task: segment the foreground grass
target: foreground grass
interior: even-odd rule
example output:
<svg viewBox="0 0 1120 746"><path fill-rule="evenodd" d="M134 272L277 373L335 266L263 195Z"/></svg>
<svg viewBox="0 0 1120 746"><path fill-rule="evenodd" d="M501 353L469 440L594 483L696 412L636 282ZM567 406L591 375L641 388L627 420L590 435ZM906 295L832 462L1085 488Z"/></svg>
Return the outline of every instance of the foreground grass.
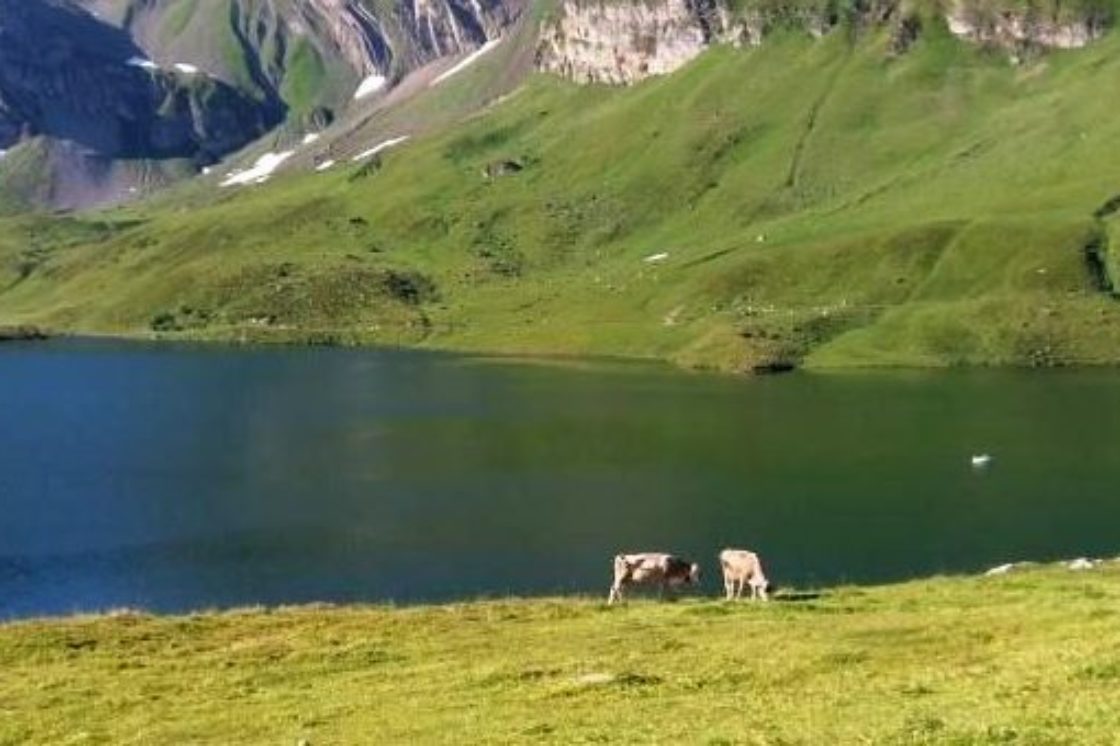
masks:
<svg viewBox="0 0 1120 746"><path fill-rule="evenodd" d="M133 614L26 622L0 627L0 743L290 743L410 743L609 742L807 744L832 743L1114 743L1120 728L1120 566L1082 572L1050 567L997 578L942 578L887 587L838 589L814 598L788 599L767 605L690 599L673 605L637 602L616 609L585 599L510 600L403 609L379 607L312 607L161 617Z"/></svg>

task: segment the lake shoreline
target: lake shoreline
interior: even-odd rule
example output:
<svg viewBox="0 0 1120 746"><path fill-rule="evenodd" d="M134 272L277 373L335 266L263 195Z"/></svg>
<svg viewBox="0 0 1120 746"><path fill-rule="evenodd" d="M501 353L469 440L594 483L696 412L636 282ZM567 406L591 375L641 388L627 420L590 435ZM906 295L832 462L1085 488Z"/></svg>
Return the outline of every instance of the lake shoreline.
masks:
<svg viewBox="0 0 1120 746"><path fill-rule="evenodd" d="M19 616L0 620L0 631L13 625L62 623L73 621L122 618L174 619L200 617L236 617L256 614L269 615L275 613L337 610L391 612L403 613L501 605L573 604L609 607L605 595L578 592L569 594L513 595L485 594L438 601L400 601L391 599L360 601L314 601L272 604L249 604L224 607L202 607L172 611L162 611L130 606L97 610L76 610L68 613ZM780 605L800 604L844 591L868 592L918 584L946 581L992 580L1011 575L1017 577L1032 573L1047 572L1058 576L1063 572L1076 575L1087 572L1120 572L1120 556L1104 559L1075 558L1047 561L1017 560L976 572L940 573L877 583L844 582L831 585L795 586L773 585L769 602ZM623 604L697 604L726 602L720 594L684 590L668 600L660 601L647 589L637 588ZM744 598L736 603L761 603Z"/></svg>
<svg viewBox="0 0 1120 746"><path fill-rule="evenodd" d="M161 611L324 600L390 599L409 604L504 594L535 596L575 591L604 592L611 558L620 551L665 550L694 559L706 568L702 588L719 585L711 563L722 546L743 546L760 552L778 581L802 588L970 571L1025 557L1106 556L1115 549L1114 450L1120 423L1099 414L1120 404L1115 372L1065 372L1042 376L992 370L847 372L748 379L679 373L667 366L522 364L424 351L291 349L60 338L40 345L16 345L1 352L8 403L0 433L0 470L5 496L4 557L0 561L0 616L11 617L142 605ZM430 561L453 549L455 562ZM1027 405L1035 427L1022 426Z"/></svg>
<svg viewBox="0 0 1120 746"><path fill-rule="evenodd" d="M27 342L44 341L52 337L51 333L37 326L31 325L0 325L0 343L19 342Z"/></svg>
<svg viewBox="0 0 1120 746"><path fill-rule="evenodd" d="M643 354L576 352L529 348L523 349L507 349L500 346L414 343L394 343L351 330L286 330L273 334L259 328L241 327L213 334L181 334L145 331L49 330L33 325L14 325L6 328L27 328L39 335L11 341L97 340L164 345L190 345L253 349L332 349L386 351L407 351L452 355L475 359L481 362L553 365L576 369L587 364L654 366L687 373L710 374L743 379L770 378L802 373L859 373L887 371L939 372L981 370L1039 372L1094 370L1120 370L1120 360L1076 360L1052 359L1044 364L1008 361L966 361L955 363L846 362L842 364L764 363L729 366L682 360L674 357ZM2 334L4 327L0 325L0 342L6 341Z"/></svg>
<svg viewBox="0 0 1120 746"><path fill-rule="evenodd" d="M1108 743L1115 733L1115 650L1119 645L1120 566L1111 562L1097 570L1076 573L1050 565L997 577L938 577L892 585L840 587L791 603L686 599L674 604L640 600L609 607L601 599L555 598L500 600L408 608L319 605L168 616L125 613L0 624L0 697L9 707L0 734L20 743L60 743L79 733L92 742L180 742L239 744L272 743L404 743L455 742L750 742L761 735L781 743L909 743L920 732L923 743L1003 743L1012 732L1030 734L1030 742Z"/></svg>

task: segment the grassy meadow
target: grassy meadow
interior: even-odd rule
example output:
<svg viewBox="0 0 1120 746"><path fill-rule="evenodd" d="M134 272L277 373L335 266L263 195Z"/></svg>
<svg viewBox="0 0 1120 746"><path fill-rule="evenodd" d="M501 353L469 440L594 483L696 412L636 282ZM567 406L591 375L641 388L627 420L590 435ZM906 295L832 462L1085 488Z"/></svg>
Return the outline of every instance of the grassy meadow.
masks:
<svg viewBox="0 0 1120 746"><path fill-rule="evenodd" d="M1087 572L1051 565L995 577L947 577L879 587L850 587L782 596L769 604L689 598L672 604L641 600L610 608L597 599L497 600L414 608L317 606L164 616L129 613L20 622L0 626L0 744L224 744L553 743L845 744L1113 744L1120 729L1120 565L1108 563Z"/></svg>

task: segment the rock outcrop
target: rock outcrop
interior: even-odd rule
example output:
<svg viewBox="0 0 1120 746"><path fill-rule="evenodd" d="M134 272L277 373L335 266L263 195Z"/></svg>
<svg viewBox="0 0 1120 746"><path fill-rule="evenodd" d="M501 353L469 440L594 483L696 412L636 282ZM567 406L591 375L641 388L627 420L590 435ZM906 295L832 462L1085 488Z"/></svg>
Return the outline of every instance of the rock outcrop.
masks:
<svg viewBox="0 0 1120 746"><path fill-rule="evenodd" d="M977 43L991 45L1013 50L1034 48L1045 49L1074 49L1084 47L1105 33L1113 20L1105 10L1088 11L1073 17L1061 18L1057 14L1023 9L1003 9L970 0L963 0L952 5L946 15L946 22L950 31L956 36Z"/></svg>
<svg viewBox="0 0 1120 746"><path fill-rule="evenodd" d="M653 0L649 2L599 2L583 0L570 0L562 5L557 20L543 28L537 58L539 68L583 83L629 84L649 76L670 73L693 59L714 42L750 38L748 35L731 33L728 13L713 0Z"/></svg>
<svg viewBox="0 0 1120 746"><path fill-rule="evenodd" d="M848 21L854 29L892 25L892 52L903 53L922 31L918 16L901 13L899 0L868 0L843 12L831 5L791 4L733 9L727 0L563 0L554 19L543 27L537 57L537 68L583 83L630 84L650 76L673 72L716 43L757 45L775 28L798 28L817 38ZM1003 47L1010 50L1082 47L1103 34L1113 22L1110 13L1101 9L1062 14L1036 9L1004 9L992 0L958 0L947 7L944 20L953 34L973 42Z"/></svg>

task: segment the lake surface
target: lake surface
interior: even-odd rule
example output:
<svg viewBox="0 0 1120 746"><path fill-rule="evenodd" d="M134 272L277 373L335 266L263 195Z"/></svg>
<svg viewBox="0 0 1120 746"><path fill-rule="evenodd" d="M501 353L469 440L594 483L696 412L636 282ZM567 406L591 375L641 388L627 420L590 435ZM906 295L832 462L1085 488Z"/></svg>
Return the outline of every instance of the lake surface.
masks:
<svg viewBox="0 0 1120 746"><path fill-rule="evenodd" d="M1120 554L1120 371L803 374L750 379L692 374L652 366L507 364L449 355L396 351L193 346L62 340L0 346L0 618L135 606L164 611L317 601L426 601L490 595L583 592L605 595L615 552L664 549L695 557L704 564L706 591L719 588L714 553L725 544L760 550L775 583L800 585L883 581L940 572L975 571L1010 560ZM973 470L970 455L993 453L991 469Z"/></svg>

